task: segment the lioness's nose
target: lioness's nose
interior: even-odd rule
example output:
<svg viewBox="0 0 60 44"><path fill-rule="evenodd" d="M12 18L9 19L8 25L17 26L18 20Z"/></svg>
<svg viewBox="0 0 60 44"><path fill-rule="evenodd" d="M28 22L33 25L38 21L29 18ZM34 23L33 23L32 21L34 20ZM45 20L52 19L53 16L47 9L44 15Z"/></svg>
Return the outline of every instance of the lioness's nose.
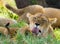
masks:
<svg viewBox="0 0 60 44"><path fill-rule="evenodd" d="M39 23L35 23L36 27L37 26L41 25Z"/></svg>

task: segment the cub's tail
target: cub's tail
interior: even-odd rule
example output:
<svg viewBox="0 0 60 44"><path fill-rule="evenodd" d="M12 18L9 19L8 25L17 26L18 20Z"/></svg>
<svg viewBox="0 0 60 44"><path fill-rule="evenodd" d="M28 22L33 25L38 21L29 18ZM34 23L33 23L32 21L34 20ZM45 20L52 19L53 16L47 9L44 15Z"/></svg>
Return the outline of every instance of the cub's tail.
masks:
<svg viewBox="0 0 60 44"><path fill-rule="evenodd" d="M10 10L17 14L17 15L21 16L23 13L23 9L17 9L13 7L12 8L9 4L5 4L5 7Z"/></svg>

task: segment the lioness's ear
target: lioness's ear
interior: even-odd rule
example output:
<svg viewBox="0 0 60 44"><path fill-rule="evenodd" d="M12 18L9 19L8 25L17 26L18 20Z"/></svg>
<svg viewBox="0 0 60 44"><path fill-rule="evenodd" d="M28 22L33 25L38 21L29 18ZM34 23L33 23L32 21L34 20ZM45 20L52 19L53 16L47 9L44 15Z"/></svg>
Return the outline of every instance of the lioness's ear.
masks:
<svg viewBox="0 0 60 44"><path fill-rule="evenodd" d="M50 23L51 24L56 23L57 19L58 18L48 18Z"/></svg>
<svg viewBox="0 0 60 44"><path fill-rule="evenodd" d="M32 16L31 15L30 13L26 13L28 14L26 15L28 18Z"/></svg>

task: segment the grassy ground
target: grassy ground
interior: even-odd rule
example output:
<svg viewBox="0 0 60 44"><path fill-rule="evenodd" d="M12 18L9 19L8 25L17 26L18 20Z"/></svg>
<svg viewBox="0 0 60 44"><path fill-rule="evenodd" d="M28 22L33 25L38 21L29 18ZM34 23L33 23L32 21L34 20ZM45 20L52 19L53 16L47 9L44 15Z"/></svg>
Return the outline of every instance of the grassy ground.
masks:
<svg viewBox="0 0 60 44"><path fill-rule="evenodd" d="M31 35L30 33L28 36L22 35L19 33L19 31L18 32L17 35L15 36L14 41L12 41L9 36L7 37L4 36L5 36L0 34L0 44L60 44L60 29L59 28L57 28L54 30L54 33L56 35L56 38L52 38L50 35L47 37L46 38L39 38ZM0 5L0 17L6 17L6 18L11 18L16 20L18 18L18 16L5 8L5 7L3 7L2 5ZM18 27L21 27L24 26L26 23L22 21L16 24L16 25L12 25L12 26L17 27L18 26ZM15 6L15 3L11 3L12 0L6 0L11 6ZM9 1L9 2L8 1ZM13 1L14 2L14 1ZM10 3L11 3L11 4Z"/></svg>

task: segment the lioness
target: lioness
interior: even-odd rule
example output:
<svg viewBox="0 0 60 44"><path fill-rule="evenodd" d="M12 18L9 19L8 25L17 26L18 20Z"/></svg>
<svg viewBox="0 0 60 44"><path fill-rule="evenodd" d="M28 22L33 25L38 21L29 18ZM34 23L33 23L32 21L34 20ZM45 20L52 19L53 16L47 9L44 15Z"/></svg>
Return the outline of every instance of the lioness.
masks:
<svg viewBox="0 0 60 44"><path fill-rule="evenodd" d="M55 18L49 18L44 15L43 15L40 13L34 14L36 15L32 15L29 13L27 13L27 16L30 22L29 26L27 27L26 25L26 27L21 29L21 33L25 33L28 29L28 31L34 33L35 35L39 35L40 32L41 36L45 37L46 36L49 34L52 34L50 35L54 36L53 29L51 26L52 24L56 22L57 19Z"/></svg>

